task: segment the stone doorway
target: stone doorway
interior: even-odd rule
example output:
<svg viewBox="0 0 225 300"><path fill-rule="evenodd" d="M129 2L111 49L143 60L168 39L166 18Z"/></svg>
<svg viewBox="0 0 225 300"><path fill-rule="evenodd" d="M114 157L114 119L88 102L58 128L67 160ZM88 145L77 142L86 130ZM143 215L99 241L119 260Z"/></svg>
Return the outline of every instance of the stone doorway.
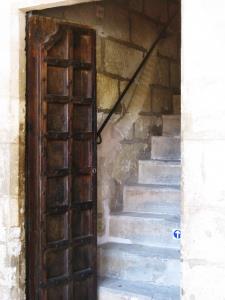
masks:
<svg viewBox="0 0 225 300"><path fill-rule="evenodd" d="M99 299L117 299L137 297L137 299L148 299L147 295L155 294L154 299L167 295L173 299L179 299L179 252L177 247L173 248L176 242L173 236L173 230L179 229L179 211L180 193L177 187L180 183L180 138L180 96L180 20L179 15L172 23L165 37L156 48L147 65L143 70L103 132L103 142L98 148L98 239L100 247L99 252L99 275L104 277L103 281L99 281L100 286ZM78 23L88 25L96 29L97 33L97 93L98 127L100 125L123 90L162 27L179 7L179 2L175 1L122 1L105 1L98 3L51 9L39 12L44 15L61 18ZM165 244L153 243L159 249L151 248L152 240L146 237L144 245L141 235L138 231L139 225L144 229L146 223L146 236L150 235L151 227L157 226L149 219L142 220L143 212L156 214L153 217L165 215L162 221L166 224L167 228L163 234L163 228L160 235L167 244L168 250L164 248ZM147 257L155 261L155 268L142 263L143 255L150 251L154 254ZM138 281L140 271L144 273L137 285L132 289L130 282ZM132 268L132 258L139 260L139 267ZM133 227L137 228L136 237L129 235ZM129 268L134 275L132 279L126 273ZM166 265L160 272L155 270L162 264ZM156 280L150 278L153 273ZM144 202L138 206L137 201ZM161 187L165 188L161 195ZM133 243L136 250L132 251ZM157 191L157 184L161 186ZM149 265L154 265L152 260ZM156 286L154 290L154 281Z"/></svg>

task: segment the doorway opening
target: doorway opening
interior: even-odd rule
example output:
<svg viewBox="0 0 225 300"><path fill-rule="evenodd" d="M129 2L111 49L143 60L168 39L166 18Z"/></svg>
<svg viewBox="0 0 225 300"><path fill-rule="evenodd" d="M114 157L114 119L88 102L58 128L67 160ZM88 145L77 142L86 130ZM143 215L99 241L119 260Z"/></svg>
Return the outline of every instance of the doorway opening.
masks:
<svg viewBox="0 0 225 300"><path fill-rule="evenodd" d="M28 152L28 161L34 175L28 177L28 210L30 217L28 224L30 237L40 241L35 252L31 242L27 253L35 253L30 259L27 277L31 280L34 295L42 299L97 299L96 269L99 275L99 299L116 299L120 297L140 297L144 299L153 293L179 300L179 242L174 234L179 231L180 201L180 2L175 0L161 1L123 0L113 1L108 0L96 2L48 9L31 13L33 33L28 36L35 41L30 50L31 72L28 99L32 105L28 111L28 143L32 146ZM171 22L132 84L102 132L102 143L98 147L98 184L96 170L97 130L107 117L118 98L122 95L133 75L169 20ZM99 256L98 269L96 262L96 235L98 232ZM41 266L36 276L33 272L35 266ZM33 190L38 191L35 199ZM158 268L163 263L165 268Z"/></svg>

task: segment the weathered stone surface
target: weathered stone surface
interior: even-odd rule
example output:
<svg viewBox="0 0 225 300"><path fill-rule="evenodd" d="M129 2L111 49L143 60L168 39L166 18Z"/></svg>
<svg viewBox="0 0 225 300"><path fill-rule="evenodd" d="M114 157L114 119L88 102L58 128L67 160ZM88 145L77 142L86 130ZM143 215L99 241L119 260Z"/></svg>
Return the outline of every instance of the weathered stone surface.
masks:
<svg viewBox="0 0 225 300"><path fill-rule="evenodd" d="M144 184L153 184L172 185L178 185L180 184L181 176L181 168L180 163L174 162L165 162L149 160L147 161L139 161L139 170L138 177L139 183Z"/></svg>
<svg viewBox="0 0 225 300"><path fill-rule="evenodd" d="M102 23L102 19L99 19L97 16L97 7L102 5L97 3L96 3L94 3L89 4L82 4L73 7L69 6L64 7L64 18L78 24L82 24L92 26L97 26L101 24Z"/></svg>
<svg viewBox="0 0 225 300"><path fill-rule="evenodd" d="M174 63L172 62L170 66L171 82L171 86L175 88L180 88L181 83L180 76L180 72L181 72L180 68L180 64L178 63Z"/></svg>
<svg viewBox="0 0 225 300"><path fill-rule="evenodd" d="M106 71L123 77L124 78L130 78L134 73L141 61L143 57L143 56L142 52L137 50L118 43L110 40L106 40L105 49L105 67Z"/></svg>
<svg viewBox="0 0 225 300"><path fill-rule="evenodd" d="M180 242L170 237L174 229L175 228L179 228L179 218L174 216L165 215L159 214L160 215L155 215L139 213L118 213L110 216L110 236L116 238L122 238L134 243L159 247L164 247L180 249Z"/></svg>
<svg viewBox="0 0 225 300"><path fill-rule="evenodd" d="M180 115L164 115L163 118L163 135L166 136L178 136L180 135L181 127L181 120Z"/></svg>
<svg viewBox="0 0 225 300"><path fill-rule="evenodd" d="M23 176L24 174L25 173L19 174L19 145L17 144L11 144L10 147L9 152L10 150L10 157L9 161L10 165L10 184L9 189L10 195L12 195L14 196L19 194L19 176Z"/></svg>
<svg viewBox="0 0 225 300"><path fill-rule="evenodd" d="M102 74L98 74L97 77L97 100L98 108L105 109L110 109L117 99L118 97L118 80L116 80Z"/></svg>
<svg viewBox="0 0 225 300"><path fill-rule="evenodd" d="M9 195L10 193L10 145L5 144L1 144L0 151L0 164L1 168L0 169L0 195Z"/></svg>
<svg viewBox="0 0 225 300"><path fill-rule="evenodd" d="M157 300L161 299L161 300L165 299L170 300L180 300L180 289L172 287L165 287L148 284L144 284L143 282L134 281L130 281L113 278L103 278L99 283L98 299L101 300L151 300Z"/></svg>
<svg viewBox="0 0 225 300"><path fill-rule="evenodd" d="M179 95L173 95L173 101L172 99L173 103L173 113L176 114L180 114L181 112L181 96Z"/></svg>
<svg viewBox="0 0 225 300"><path fill-rule="evenodd" d="M156 137L152 137L151 153L151 157L152 159L161 160L178 160L181 158L180 139L181 138L175 137L169 137L160 136Z"/></svg>
<svg viewBox="0 0 225 300"><path fill-rule="evenodd" d="M169 61L166 59L160 58L159 57L158 62L156 69L156 76L155 83L160 85L168 87L170 83L169 76L170 68Z"/></svg>
<svg viewBox="0 0 225 300"><path fill-rule="evenodd" d="M106 2L105 5L103 25L104 36L108 36L127 41L129 41L129 22L128 11L115 4L112 2Z"/></svg>
<svg viewBox="0 0 225 300"><path fill-rule="evenodd" d="M135 137L141 139L147 139L149 137L150 131L150 126L152 122L151 118L148 116L140 116L135 123Z"/></svg>
<svg viewBox="0 0 225 300"><path fill-rule="evenodd" d="M171 34L166 37L166 38L161 40L158 45L158 51L160 55L171 58L176 59L178 58L178 39L176 35L175 34Z"/></svg>
<svg viewBox="0 0 225 300"><path fill-rule="evenodd" d="M64 7L52 7L52 8L44 10L42 10L42 14L48 16L54 17L55 18L59 18L63 19L64 15Z"/></svg>
<svg viewBox="0 0 225 300"><path fill-rule="evenodd" d="M102 63L102 38L98 35L96 35L96 66L97 72L100 71L102 71L102 66L103 68Z"/></svg>
<svg viewBox="0 0 225 300"><path fill-rule="evenodd" d="M138 166L138 159L141 154L147 149L148 145L144 143L134 143L130 144L123 144L121 145L121 149L118 154L114 162L112 173L111 175L117 182L122 183L126 182L129 179L133 178L137 178Z"/></svg>
<svg viewBox="0 0 225 300"><path fill-rule="evenodd" d="M161 186L157 185L153 186L145 185L139 185L128 185L124 187L123 194L123 211L128 212L133 212L158 213L176 215L180 215L180 207L181 195L179 189L171 186Z"/></svg>
<svg viewBox="0 0 225 300"><path fill-rule="evenodd" d="M99 254L100 258L99 271L101 277L113 277L133 281L137 281L169 286L179 286L180 276L180 263L179 258L180 254L178 250L157 248L133 244L133 245L118 243L107 243L99 247Z"/></svg>
<svg viewBox="0 0 225 300"><path fill-rule="evenodd" d="M165 88L155 87L153 87L152 90L152 111L155 113L171 112L171 101L172 95L170 90Z"/></svg>
<svg viewBox="0 0 225 300"><path fill-rule="evenodd" d="M151 111L151 107L150 90L149 88L143 89L144 90L140 92L142 93L137 93L137 89L141 90L140 86L142 82L143 81L137 78L136 80L127 92L123 99L123 104L125 107L126 112L130 112L135 110L136 108L137 113L140 112L149 112ZM123 91L126 86L128 81L121 81L120 86L121 91ZM140 104L139 97L142 97L143 101L142 106Z"/></svg>
<svg viewBox="0 0 225 300"><path fill-rule="evenodd" d="M157 27L154 23L140 15L135 14L131 14L131 38L132 42L146 49L150 49L150 48L154 42L157 36L157 32L158 28Z"/></svg>
<svg viewBox="0 0 225 300"><path fill-rule="evenodd" d="M158 21L162 22L166 22L168 17L167 14L167 1L165 0L156 0L158 1L150 0L144 0L144 13L148 16Z"/></svg>
<svg viewBox="0 0 225 300"><path fill-rule="evenodd" d="M144 11L143 10L143 0L130 0L129 3L129 5L130 9L140 12Z"/></svg>
<svg viewBox="0 0 225 300"><path fill-rule="evenodd" d="M155 133L155 131L161 131L162 123L162 122L161 118L154 116L142 115L141 114L135 123L135 138L142 139L147 139L151 136L150 135Z"/></svg>

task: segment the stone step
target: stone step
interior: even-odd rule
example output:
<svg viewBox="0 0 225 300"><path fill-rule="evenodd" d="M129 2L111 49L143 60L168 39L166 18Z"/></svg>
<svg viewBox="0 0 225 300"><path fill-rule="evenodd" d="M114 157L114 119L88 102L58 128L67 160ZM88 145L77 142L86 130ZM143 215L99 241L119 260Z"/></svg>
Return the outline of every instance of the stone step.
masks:
<svg viewBox="0 0 225 300"><path fill-rule="evenodd" d="M152 142L151 147L151 159L156 160L180 160L181 153L180 150L180 138L176 137L155 136L154 136L151 140Z"/></svg>
<svg viewBox="0 0 225 300"><path fill-rule="evenodd" d="M162 214L140 213L130 212L123 212L121 213L116 213L111 215L109 222L109 229L110 241L115 241L119 240L123 242L125 241L130 243L160 247L174 248L179 249L180 245L179 240L173 239L173 234L174 230L180 228L180 222L179 217L175 216L168 215Z"/></svg>
<svg viewBox="0 0 225 300"><path fill-rule="evenodd" d="M181 120L180 115L163 115L163 136L180 136L181 126Z"/></svg>
<svg viewBox="0 0 225 300"><path fill-rule="evenodd" d="M134 185L130 186L124 186L123 195L123 210L127 212L143 212L167 214L180 215L180 189L176 186L170 186L148 185Z"/></svg>
<svg viewBox="0 0 225 300"><path fill-rule="evenodd" d="M176 114L181 114L181 96L179 95L173 95L173 113Z"/></svg>
<svg viewBox="0 0 225 300"><path fill-rule="evenodd" d="M138 178L138 182L141 184L149 184L176 185L180 185L181 171L181 166L180 162L172 161L167 161L147 160L139 160Z"/></svg>
<svg viewBox="0 0 225 300"><path fill-rule="evenodd" d="M99 247L99 272L100 276L118 278L131 281L136 281L137 279L142 282L170 286L179 286L180 272L180 251L172 249L164 248L150 247L141 245L117 243L107 243Z"/></svg>
<svg viewBox="0 0 225 300"><path fill-rule="evenodd" d="M180 300L180 289L176 287L167 287L155 285L147 284L138 281L138 277L136 282L132 282L119 279L111 278L100 278L99 281L98 296L98 300L166 300Z"/></svg>

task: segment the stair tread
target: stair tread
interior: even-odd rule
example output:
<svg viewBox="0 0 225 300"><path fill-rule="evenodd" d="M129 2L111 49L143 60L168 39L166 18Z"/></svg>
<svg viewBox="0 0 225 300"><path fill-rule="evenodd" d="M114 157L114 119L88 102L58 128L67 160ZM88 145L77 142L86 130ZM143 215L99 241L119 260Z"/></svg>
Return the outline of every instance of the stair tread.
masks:
<svg viewBox="0 0 225 300"><path fill-rule="evenodd" d="M181 114L163 114L163 116L162 114L163 118L181 118Z"/></svg>
<svg viewBox="0 0 225 300"><path fill-rule="evenodd" d="M181 166L181 161L179 160L160 160L150 159L148 160L139 160L139 162L149 164L155 165L159 165L162 166L160 165L173 166Z"/></svg>
<svg viewBox="0 0 225 300"><path fill-rule="evenodd" d="M111 291L116 294L124 294L124 296L134 296L138 297L133 299L139 300L139 296L143 296L145 297L140 299L159 300L176 300L180 299L180 289L176 287L169 287L151 284L146 284L138 281L134 282L113 278L108 278L104 277L106 278L100 278L99 281L99 291L100 293L102 289L106 289ZM133 298L128 298L131 299Z"/></svg>
<svg viewBox="0 0 225 300"><path fill-rule="evenodd" d="M157 184L148 184L134 183L130 183L132 184L127 184L123 187L128 188L134 188L141 189L143 188L151 190L164 190L168 191L175 190L180 191L180 185L173 185Z"/></svg>
<svg viewBox="0 0 225 300"><path fill-rule="evenodd" d="M116 255L118 254L118 251L127 253L131 255L135 255L145 257L151 257L163 259L179 259L180 257L180 251L176 249L171 248L157 247L153 247L144 245L136 244L129 244L121 243L110 242L103 244L99 247L105 250L113 250L113 254Z"/></svg>
<svg viewBox="0 0 225 300"><path fill-rule="evenodd" d="M149 213L131 212L115 212L111 214L111 217L128 217L140 219L148 219L163 220L173 222L177 222L181 219L178 216L174 215L163 214Z"/></svg>

